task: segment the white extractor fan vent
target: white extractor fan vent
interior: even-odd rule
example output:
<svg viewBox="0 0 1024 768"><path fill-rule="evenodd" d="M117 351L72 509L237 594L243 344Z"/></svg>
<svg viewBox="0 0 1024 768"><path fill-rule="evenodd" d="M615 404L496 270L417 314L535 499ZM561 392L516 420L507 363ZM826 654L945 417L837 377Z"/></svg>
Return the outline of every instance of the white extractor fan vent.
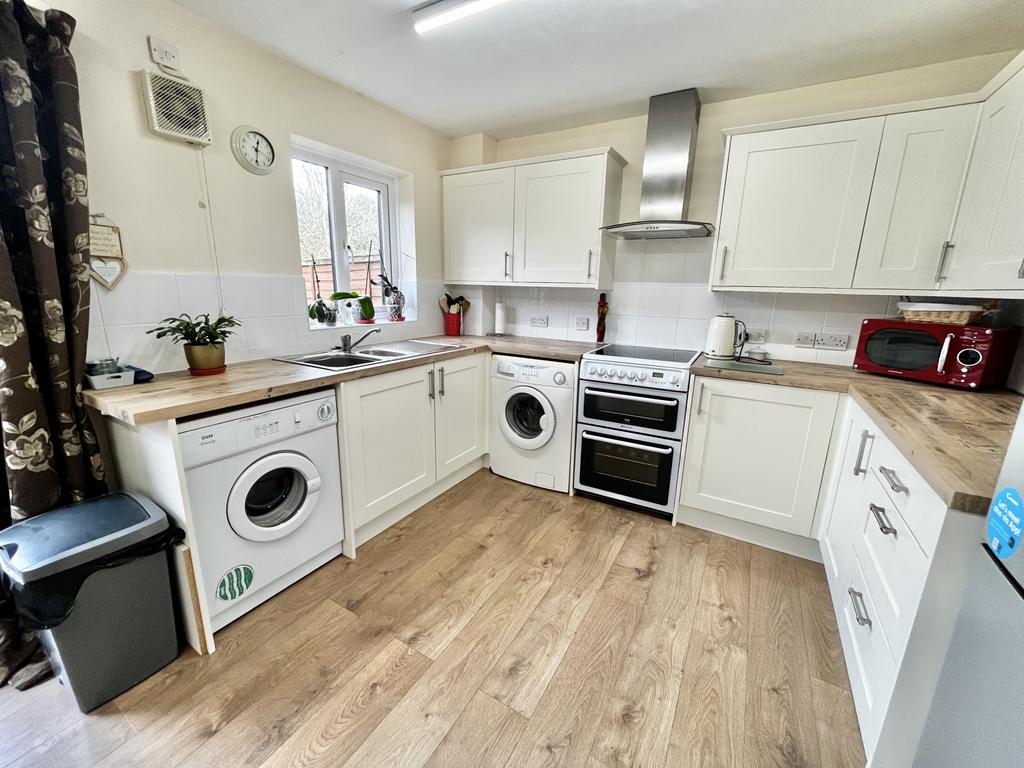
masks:
<svg viewBox="0 0 1024 768"><path fill-rule="evenodd" d="M183 80L145 69L142 74L147 111L151 130L156 134L196 144L208 145L212 143L212 135L208 124L204 92L199 88Z"/></svg>

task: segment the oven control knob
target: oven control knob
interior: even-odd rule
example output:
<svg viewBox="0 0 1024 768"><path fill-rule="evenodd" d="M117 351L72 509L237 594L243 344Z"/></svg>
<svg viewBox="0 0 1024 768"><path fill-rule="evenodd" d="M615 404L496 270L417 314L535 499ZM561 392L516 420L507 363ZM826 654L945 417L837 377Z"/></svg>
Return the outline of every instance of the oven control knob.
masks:
<svg viewBox="0 0 1024 768"><path fill-rule="evenodd" d="M637 378L637 376L636 372L632 371L628 371L627 373L627 377L629 380L633 380Z"/></svg>
<svg viewBox="0 0 1024 768"><path fill-rule="evenodd" d="M616 374L619 378L625 378L627 372L623 369L619 369Z"/></svg>
<svg viewBox="0 0 1024 768"><path fill-rule="evenodd" d="M603 376L606 372L605 368L601 367L594 369L597 375Z"/></svg>
<svg viewBox="0 0 1024 768"><path fill-rule="evenodd" d="M554 373L553 380L556 385L563 385L566 381L566 377L564 373L560 371Z"/></svg>
<svg viewBox="0 0 1024 768"><path fill-rule="evenodd" d="M639 381L645 381L647 378L647 374L648 373L640 371L637 377Z"/></svg>
<svg viewBox="0 0 1024 768"><path fill-rule="evenodd" d="M672 376L671 380L671 384L675 385L680 383L680 377L678 376Z"/></svg>

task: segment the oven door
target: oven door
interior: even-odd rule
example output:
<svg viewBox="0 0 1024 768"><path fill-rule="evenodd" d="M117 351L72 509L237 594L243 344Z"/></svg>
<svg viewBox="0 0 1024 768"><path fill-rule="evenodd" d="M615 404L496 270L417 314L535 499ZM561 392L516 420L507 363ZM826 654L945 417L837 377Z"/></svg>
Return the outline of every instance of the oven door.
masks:
<svg viewBox="0 0 1024 768"><path fill-rule="evenodd" d="M675 506L681 446L679 442L603 429L581 424L577 428L575 475L575 489L659 511L671 515Z"/></svg>
<svg viewBox="0 0 1024 768"><path fill-rule="evenodd" d="M945 383L955 368L955 356L959 346L956 327L943 324L939 324L886 320L866 320L862 327L855 359L855 368L868 372L880 373L936 383Z"/></svg>
<svg viewBox="0 0 1024 768"><path fill-rule="evenodd" d="M654 436L680 440L682 435L686 401L686 393L653 391L645 388L582 380L578 403L578 421L598 426L606 426Z"/></svg>

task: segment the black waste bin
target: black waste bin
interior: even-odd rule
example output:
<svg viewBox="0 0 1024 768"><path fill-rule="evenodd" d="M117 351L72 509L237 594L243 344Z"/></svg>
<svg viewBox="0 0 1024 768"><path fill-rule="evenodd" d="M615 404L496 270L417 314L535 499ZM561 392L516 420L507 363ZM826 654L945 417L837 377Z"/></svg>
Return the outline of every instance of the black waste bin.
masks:
<svg viewBox="0 0 1024 768"><path fill-rule="evenodd" d="M140 494L119 492L54 510L16 524L0 532L0 569L5 575L23 624L38 631L56 675L71 688L82 712L88 712L140 682L176 658L178 645L172 600L167 548L182 537L159 506Z"/></svg>

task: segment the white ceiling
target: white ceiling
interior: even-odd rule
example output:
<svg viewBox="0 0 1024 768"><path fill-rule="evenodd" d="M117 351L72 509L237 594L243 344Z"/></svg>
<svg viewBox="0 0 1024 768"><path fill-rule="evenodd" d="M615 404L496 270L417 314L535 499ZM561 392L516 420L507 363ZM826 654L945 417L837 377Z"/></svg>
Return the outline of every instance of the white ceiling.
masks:
<svg viewBox="0 0 1024 768"><path fill-rule="evenodd" d="M452 136L484 131L500 138L645 113L649 95L697 85L705 102L779 90L992 52L1024 47L1024 4L1016 0L514 0L421 36L413 31L410 10L423 0L177 0L180 4L219 21L294 61Z"/></svg>

